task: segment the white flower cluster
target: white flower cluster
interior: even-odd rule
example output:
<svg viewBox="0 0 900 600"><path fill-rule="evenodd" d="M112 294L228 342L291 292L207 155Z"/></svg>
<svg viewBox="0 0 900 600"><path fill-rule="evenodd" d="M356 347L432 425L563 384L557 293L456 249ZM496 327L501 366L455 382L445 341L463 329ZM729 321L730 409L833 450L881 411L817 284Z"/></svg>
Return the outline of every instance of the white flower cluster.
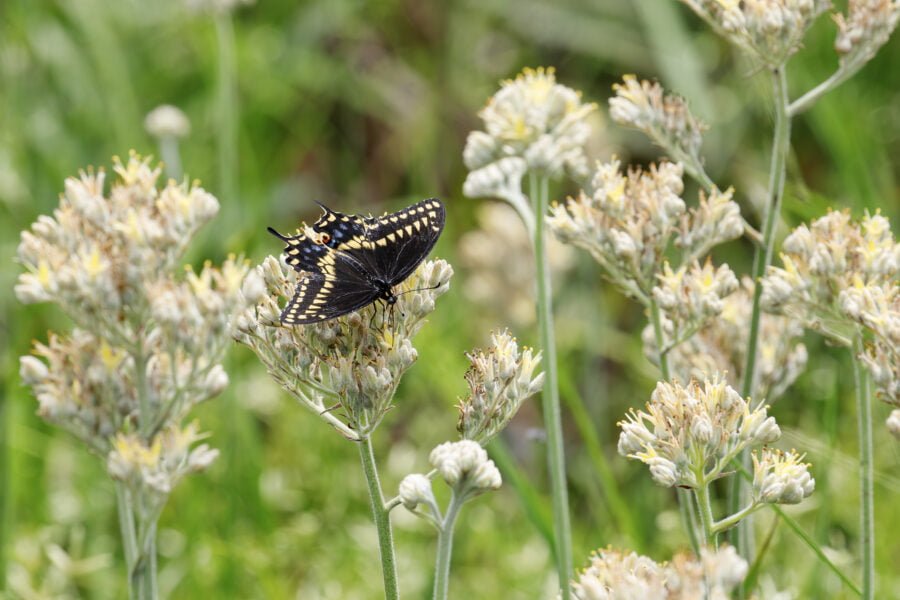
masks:
<svg viewBox="0 0 900 600"><path fill-rule="evenodd" d="M777 67L783 64L800 46L805 33L820 14L830 7L829 0L682 0L702 18L733 43L748 52L769 67Z"/></svg>
<svg viewBox="0 0 900 600"><path fill-rule="evenodd" d="M647 303L668 247L673 241L685 249L684 264L692 262L714 245L740 236L744 225L737 206L730 198L730 191L723 194L717 191L708 199L702 198L698 208L687 209L683 198L682 165L674 163L663 163L646 171L632 169L626 174L621 173L619 160L598 164L592 183L593 194L583 193L563 205L553 205L547 223L559 239L586 249L604 267L607 277L626 293Z"/></svg>
<svg viewBox="0 0 900 600"><path fill-rule="evenodd" d="M469 134L463 156L465 164L471 172L464 185L464 193L468 196L498 195L477 182L484 177L480 170L510 158L516 159L516 169L509 160L501 170L507 173L529 171L556 178L566 174L579 179L587 175L588 165L583 147L591 132L586 117L597 105L582 103L579 92L557 83L552 68L526 69L513 80L504 81L499 91L489 99L487 105L480 113L486 131L474 131Z"/></svg>
<svg viewBox="0 0 900 600"><path fill-rule="evenodd" d="M499 471L493 461L489 459L487 453L477 442L469 440L462 440L455 442L446 442L439 445L432 450L429 460L444 481L450 486L455 489L460 496L468 496L499 488L503 482Z"/></svg>
<svg viewBox="0 0 900 600"><path fill-rule="evenodd" d="M530 348L523 348L521 353L514 337L507 331L491 334L491 346L486 350L476 350L466 355L471 365L465 376L470 389L470 395L459 403L459 418L457 427L463 438L486 444L504 428L514 416L525 399L540 391L543 384L544 374L534 372L540 362L540 353L534 354Z"/></svg>
<svg viewBox="0 0 900 600"><path fill-rule="evenodd" d="M793 450L786 452L765 448L757 455L753 455L754 476L752 488L756 502L787 504L797 504L810 495L815 490L815 481L810 475L808 470L811 465L801 462L804 456L798 454Z"/></svg>
<svg viewBox="0 0 900 600"><path fill-rule="evenodd" d="M624 553L610 548L598 551L592 556L590 565L571 584L572 595L578 600L693 600L699 598L710 600L727 600L732 592L746 577L748 570L748 563L730 546L723 546L716 550L703 547L699 561L695 556L684 554L676 555L670 563L660 564L647 557L632 552Z"/></svg>
<svg viewBox="0 0 900 600"><path fill-rule="evenodd" d="M218 450L211 449L205 443L195 447L193 443L205 437L198 433L196 423L192 423L183 428L173 424L165 429L148 444L139 435L120 433L115 437L107 461L107 468L113 478L127 483L130 489L143 489L148 492L144 497L153 499L153 503L160 509L168 495L181 478L187 474L204 470L214 461L218 454Z"/></svg>
<svg viewBox="0 0 900 600"><path fill-rule="evenodd" d="M610 117L617 123L643 132L655 143L665 150L676 162L681 162L691 168L702 170L700 155L702 136L706 126L691 114L684 99L676 95L666 94L659 84L644 80L640 81L633 75L624 75L623 82L612 85L616 95L609 100Z"/></svg>
<svg viewBox="0 0 900 600"><path fill-rule="evenodd" d="M865 324L864 306L866 293L871 297L890 294L889 287L896 286L900 271L900 245L894 240L888 219L879 214L866 216L858 224L853 222L848 212L834 211L814 221L809 227L801 225L785 239L781 256L784 267L770 266L763 282L762 305L765 310L795 317L811 329L820 330L837 342L848 343L853 334L847 330L860 320ZM882 287L883 291L873 291L875 287ZM867 288L868 292L852 291Z"/></svg>
<svg viewBox="0 0 900 600"><path fill-rule="evenodd" d="M179 138L184 137L190 133L190 121L183 111L177 107L172 105L164 104L155 108L146 115L144 123L145 129L149 134L155 138L161 139L166 138Z"/></svg>
<svg viewBox="0 0 900 600"><path fill-rule="evenodd" d="M765 405L754 409L732 388L717 376L701 383L693 379L686 387L676 383L658 382L645 411L631 410L624 421L618 423L622 430L618 443L618 450L621 455L640 460L649 466L651 475L655 482L666 487L679 486L694 488L702 486L716 478L734 457L748 446L773 442L780 437L780 430L773 417L768 416Z"/></svg>
<svg viewBox="0 0 900 600"><path fill-rule="evenodd" d="M853 70L857 69L873 58L878 51L888 40L900 20L900 0L849 0L847 17L840 13L833 16L838 28L838 32L835 42L835 50L839 53L842 66Z"/></svg>
<svg viewBox="0 0 900 600"><path fill-rule="evenodd" d="M170 446L176 440L190 444L194 435L172 436L192 406L223 391L229 380L220 362L231 337L230 317L243 307L239 286L249 266L232 257L218 270L207 263L199 274L189 270L185 280L175 278L176 267L192 235L218 212L218 201L199 187L171 182L160 191L156 186L160 171L133 153L127 163L115 162L116 181L104 196L104 173L82 173L80 179L68 179L59 206L52 217L43 216L23 233L17 256L28 271L20 276L15 291L22 302L55 301L80 326L68 336L51 334L47 344L36 344L35 356L22 357L20 371L24 382L35 390L41 416L71 432L99 454L108 456L109 465L119 464L123 454L114 459L117 434L156 451L146 456L161 456L169 451L187 453L187 448ZM164 495L185 471L160 467L153 479L153 488ZM192 463L199 469L215 457L206 448L196 451L209 459Z"/></svg>
<svg viewBox="0 0 900 600"><path fill-rule="evenodd" d="M681 328L689 327L697 329L711 318L720 314L723 310L725 298L738 289L738 280L730 268L726 263L716 269L709 260L702 267L696 262L689 268L683 265L674 272L666 261L663 271L657 275L658 283L652 290L652 295L667 318Z"/></svg>
<svg viewBox="0 0 900 600"><path fill-rule="evenodd" d="M350 439L359 439L371 433L389 409L401 376L418 358L411 341L435 307L435 299L447 291L453 270L444 260L424 261L412 276L395 288L397 303L391 309L374 304L339 318L304 326L282 326L280 322L281 306L292 297L300 275L281 260L269 256L249 275L242 291L249 307L237 317L235 339L251 348L266 366L270 374L287 391Z"/></svg>
<svg viewBox="0 0 900 600"><path fill-rule="evenodd" d="M745 364L749 322L752 310L753 282L749 277L744 277L738 290L723 298L721 313L707 321L689 336L671 320L664 317L662 321L664 339L668 340L668 363L672 374L682 380L701 379L708 373L720 372L725 373L734 387L741 388ZM759 346L755 374L756 382L754 386L759 398L765 398L770 402L782 395L806 367L808 353L801 339L804 331L802 325L793 319L763 312L760 316ZM642 333L645 355L652 361L658 360L659 352L652 326L648 325Z"/></svg>

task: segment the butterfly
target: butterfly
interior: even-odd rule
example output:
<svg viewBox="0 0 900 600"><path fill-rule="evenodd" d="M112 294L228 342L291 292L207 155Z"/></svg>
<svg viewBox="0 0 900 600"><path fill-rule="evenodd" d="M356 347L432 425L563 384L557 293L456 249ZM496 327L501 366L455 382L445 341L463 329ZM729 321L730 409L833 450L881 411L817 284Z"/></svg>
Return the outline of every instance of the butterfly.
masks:
<svg viewBox="0 0 900 600"><path fill-rule="evenodd" d="M292 298L281 314L281 322L286 325L307 324L335 318L359 309L380 299L393 306L397 298L392 289L410 276L433 248L444 227L446 210L439 200L432 198L417 203L402 210L377 217L341 214L319 203L324 212L312 226L305 226L293 236L286 236L269 227L268 231L286 243L286 263L302 274Z"/></svg>

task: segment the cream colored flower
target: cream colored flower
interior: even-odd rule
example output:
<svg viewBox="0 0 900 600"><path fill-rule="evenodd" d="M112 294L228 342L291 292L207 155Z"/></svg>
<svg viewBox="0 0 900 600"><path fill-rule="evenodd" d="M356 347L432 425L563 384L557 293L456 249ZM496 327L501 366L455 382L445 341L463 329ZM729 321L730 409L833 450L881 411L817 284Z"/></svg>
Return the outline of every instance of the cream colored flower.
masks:
<svg viewBox="0 0 900 600"><path fill-rule="evenodd" d="M471 366L465 376L470 389L470 395L459 403L459 418L457 427L462 437L485 445L502 430L514 416L522 402L539 391L543 383L543 373L534 373L540 362L540 353L534 354L530 348L523 348L521 352L515 339L506 331L491 334L491 346L485 351L479 350L466 354Z"/></svg>
<svg viewBox="0 0 900 600"><path fill-rule="evenodd" d="M766 503L796 504L800 502L815 490L815 481L809 473L810 464L801 462L804 456L798 454L793 450L786 452L764 448L758 455L754 453L753 457L754 475L752 490L756 501Z"/></svg>
<svg viewBox="0 0 900 600"><path fill-rule="evenodd" d="M619 424L621 431L617 448L621 455L640 460L649 466L654 482L669 488L676 485L695 488L703 485L716 478L735 456L747 446L775 441L780 437L780 430L773 417L768 416L765 405L755 409L719 376L701 383L695 380L684 386L677 383L658 382L645 411L631 410Z"/></svg>
<svg viewBox="0 0 900 600"><path fill-rule="evenodd" d="M591 131L585 117L596 109L596 105L582 103L580 93L557 83L553 68L524 69L515 79L503 82L499 91L491 98L479 115L484 122L485 130L470 133L464 152L464 162L471 172L464 187L468 196L477 192L469 180L479 177L479 171L504 158L517 157L524 160L528 170L557 178L565 173L576 178L585 177L588 169L583 147Z"/></svg>

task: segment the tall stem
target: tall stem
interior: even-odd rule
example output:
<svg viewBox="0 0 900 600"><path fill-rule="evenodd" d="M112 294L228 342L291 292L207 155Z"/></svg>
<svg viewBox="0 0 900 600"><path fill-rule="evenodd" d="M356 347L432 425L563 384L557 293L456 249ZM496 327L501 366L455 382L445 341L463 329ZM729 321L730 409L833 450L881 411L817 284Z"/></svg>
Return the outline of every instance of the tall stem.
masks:
<svg viewBox="0 0 900 600"><path fill-rule="evenodd" d="M862 336L857 334L853 346L853 362L857 404L859 448L861 547L863 600L875 599L874 534L874 488L872 426L872 402L868 374L858 357L864 352Z"/></svg>
<svg viewBox="0 0 900 600"><path fill-rule="evenodd" d="M370 437L365 435L358 443L361 460L369 492L373 515L378 537L380 554L382 565L384 590L386 600L396 600L399 596L393 538L389 512L386 508L385 504Z"/></svg>
<svg viewBox="0 0 900 600"><path fill-rule="evenodd" d="M681 488L677 488L676 492L682 524L688 536L693 551L698 557L700 548L699 541L697 534L698 525L696 521L696 512L693 505L693 498L688 490ZM659 306L651 296L649 302L649 317L653 328L655 341L658 349L658 358L660 371L662 379L667 382L671 382L671 373L669 367L667 355L663 350L666 345L662 327L662 320Z"/></svg>
<svg viewBox="0 0 900 600"><path fill-rule="evenodd" d="M434 600L447 600L448 596L450 567L455 524L459 511L463 504L463 499L454 492L451 498L449 506L439 532L437 554L435 570Z"/></svg>
<svg viewBox="0 0 900 600"><path fill-rule="evenodd" d="M120 531L122 539L129 584L129 596L130 600L136 600L140 597L139 586L136 586L132 575L139 552L133 512L130 501L128 488L121 482L116 482L116 494Z"/></svg>
<svg viewBox="0 0 900 600"><path fill-rule="evenodd" d="M742 384L741 395L746 398L754 396L756 363L757 359L761 313L760 304L762 289L761 280L771 262L774 250L775 235L780 215L784 192L787 156L790 148L791 118L788 112L789 103L785 65L772 71L774 106L774 129L767 202L763 218L763 244L755 249L752 275L754 282L754 289L747 349ZM751 519L742 520L732 531L732 542L746 559L753 559ZM748 483L741 478L736 478L729 494L728 513L732 514L738 511L746 502L749 492ZM741 455L741 464L748 469L750 460L749 450L745 449Z"/></svg>
<svg viewBox="0 0 900 600"><path fill-rule="evenodd" d="M215 23L218 46L218 127L219 131L218 142L218 155L221 196L226 202L231 204L232 212L239 208L237 193L238 149L238 110L234 30L230 12L221 11L215 15Z"/></svg>
<svg viewBox="0 0 900 600"><path fill-rule="evenodd" d="M550 476L554 522L555 554L562 600L568 600L570 596L569 581L572 571L571 527L570 522L558 382L557 360L554 330L551 281L546 245L546 231L545 216L548 209L549 197L548 178L530 175L532 201L536 201L534 239L534 249L536 265L538 318L545 376L542 398L544 422L547 436L548 463Z"/></svg>

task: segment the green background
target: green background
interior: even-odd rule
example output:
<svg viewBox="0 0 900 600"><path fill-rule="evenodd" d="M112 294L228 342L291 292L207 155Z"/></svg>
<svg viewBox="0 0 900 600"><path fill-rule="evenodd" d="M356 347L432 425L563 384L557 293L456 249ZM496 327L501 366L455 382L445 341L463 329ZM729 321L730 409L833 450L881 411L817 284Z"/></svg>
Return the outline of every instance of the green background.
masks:
<svg viewBox="0 0 900 600"><path fill-rule="evenodd" d="M284 230L318 215L313 199L345 212L383 212L431 195L445 199L449 222L434 254L453 262L457 276L416 343L420 359L402 383L396 406L375 438L387 493L409 472L426 470L429 449L455 435L455 402L464 392L465 350L486 344L490 329L509 325L502 298L522 290L497 289L498 307L474 305L461 292L469 272L457 258L459 238L475 227L479 201L462 197L462 151L467 133L481 126L476 114L501 80L527 66L554 65L560 82L580 90L601 108L591 145L592 158L645 163L659 158L658 148L608 122L605 109L611 86L624 72L655 79L688 98L694 111L711 125L704 147L709 172L722 186L733 185L748 220L758 222L754 206L764 190L771 128L768 79L712 34L686 8L670 0L383 2L258 2L232 14L239 113L223 127L218 99L219 53L214 17L187 11L182 2L8 0L0 5L0 262L0 451L0 572L25 569L37 587L53 590L55 544L74 559L60 591L31 597L119 598L125 593L112 487L99 460L34 415L35 402L18 378L18 357L50 331L70 327L55 306L21 306L10 291L21 268L13 262L19 231L54 208L66 177L89 165L110 165L110 156L158 152L142 125L145 113L163 102L178 105L190 116L193 131L180 145L184 170L222 200L221 214L198 238L188 258L196 264L240 252L257 262L282 246L264 232L268 224ZM171 498L160 525L161 589L172 598L378 598L381 567L356 449L278 390L247 348L235 347L228 362L232 383L224 394L195 412L221 456L208 473L185 480ZM647 400L657 375L642 355L638 333L646 321L640 309L608 287L589 258L578 253L575 266L555 281L563 400L580 395L590 414L564 413L576 564L584 564L591 549L608 545L636 548L661 561L685 545L672 492L653 485L644 466L615 455L616 420ZM795 121L784 215L790 225L824 214L827 207L882 210L897 230L900 150L900 43L896 38L858 75ZM533 400L524 406L505 439L505 453L492 452L504 472L505 487L468 505L458 526L451 583L453 598L550 598L555 576L541 527L550 520L538 405ZM814 496L791 512L837 564L857 579L857 489L852 381L848 354L808 335L809 368L771 411L787 433L780 445L806 451L818 484ZM875 411L877 554L881 597L900 597L900 559L892 533L900 529L898 445L882 425L889 409L879 402ZM805 597L845 597L840 585L786 527L772 528L772 514L764 510L758 520L760 539L773 532L763 575ZM435 535L429 526L400 510L393 512L402 588L408 598L429 598ZM788 67L793 98L827 76L835 66L832 22L823 16ZM218 138L234 126L239 139L235 193L219 175ZM613 516L596 469L597 449L608 461L633 528ZM747 274L752 250L744 240L717 249L716 258ZM79 574L81 559L100 556L108 567ZM534 327L518 325L514 331L525 344L537 341ZM550 192L559 200L575 190L559 183Z"/></svg>

